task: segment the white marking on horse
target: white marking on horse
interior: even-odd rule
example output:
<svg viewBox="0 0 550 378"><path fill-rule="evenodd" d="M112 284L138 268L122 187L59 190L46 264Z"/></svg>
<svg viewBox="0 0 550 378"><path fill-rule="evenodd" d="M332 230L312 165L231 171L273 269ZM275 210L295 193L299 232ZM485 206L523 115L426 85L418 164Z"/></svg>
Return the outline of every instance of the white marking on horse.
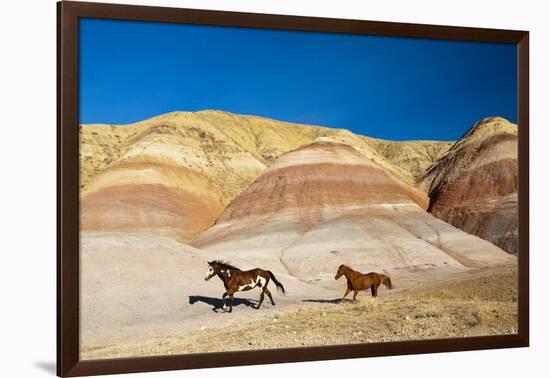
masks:
<svg viewBox="0 0 550 378"><path fill-rule="evenodd" d="M258 276L257 279L256 285L260 287L261 288L263 288L265 285L266 279L260 276Z"/></svg>
<svg viewBox="0 0 550 378"><path fill-rule="evenodd" d="M205 275L205 279L208 279L212 274L213 276L214 271L212 267L212 266L209 265L206 276Z"/></svg>
<svg viewBox="0 0 550 378"><path fill-rule="evenodd" d="M253 280L249 283L251 284L247 284L240 286L239 286L237 290L240 291L251 289L255 286L255 282Z"/></svg>
<svg viewBox="0 0 550 378"><path fill-rule="evenodd" d="M246 285L239 286L237 290L240 291L252 289L259 286L259 287L263 287L265 280L263 277L257 275L256 280L252 279L251 280L249 284L244 284Z"/></svg>

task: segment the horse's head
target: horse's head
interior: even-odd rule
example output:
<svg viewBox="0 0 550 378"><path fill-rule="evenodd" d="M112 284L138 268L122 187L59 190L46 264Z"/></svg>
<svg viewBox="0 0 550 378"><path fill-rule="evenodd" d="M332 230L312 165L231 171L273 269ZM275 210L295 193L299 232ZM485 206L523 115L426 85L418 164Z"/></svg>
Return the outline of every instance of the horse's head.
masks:
<svg viewBox="0 0 550 378"><path fill-rule="evenodd" d="M337 272L335 276L335 280L337 280L344 274L345 266L343 263L342 265L340 265Z"/></svg>
<svg viewBox="0 0 550 378"><path fill-rule="evenodd" d="M217 274L217 266L215 262L208 262L208 268L207 273L204 279L207 281L209 280Z"/></svg>

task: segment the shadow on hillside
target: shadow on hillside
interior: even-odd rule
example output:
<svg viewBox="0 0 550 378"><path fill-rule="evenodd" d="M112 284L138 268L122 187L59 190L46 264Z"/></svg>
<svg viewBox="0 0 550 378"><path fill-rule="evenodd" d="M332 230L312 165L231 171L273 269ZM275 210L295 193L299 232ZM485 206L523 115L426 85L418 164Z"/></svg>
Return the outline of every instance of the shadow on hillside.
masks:
<svg viewBox="0 0 550 378"><path fill-rule="evenodd" d="M311 302L315 303L332 304L338 304L342 302L340 298L335 298L337 299L305 299L301 301L304 302ZM344 302L350 303L354 303L352 299L344 299Z"/></svg>
<svg viewBox="0 0 550 378"><path fill-rule="evenodd" d="M212 311L217 312L222 309L223 303L222 299L220 298L201 296L189 296L189 304L193 305L197 302L201 302L213 306ZM253 300L246 299L234 297L233 303L233 307L237 307L241 305L253 308L257 306L257 301ZM227 304L229 304L229 298L227 298Z"/></svg>

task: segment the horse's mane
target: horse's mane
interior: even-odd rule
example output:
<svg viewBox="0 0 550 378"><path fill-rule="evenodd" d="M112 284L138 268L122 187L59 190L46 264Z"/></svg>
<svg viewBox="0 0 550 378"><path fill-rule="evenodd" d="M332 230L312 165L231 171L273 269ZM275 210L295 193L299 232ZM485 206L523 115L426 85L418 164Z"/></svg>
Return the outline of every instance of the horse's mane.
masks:
<svg viewBox="0 0 550 378"><path fill-rule="evenodd" d="M223 268L228 269L232 269L240 271L240 269L233 265L231 262L223 260L218 259L211 262L221 266Z"/></svg>

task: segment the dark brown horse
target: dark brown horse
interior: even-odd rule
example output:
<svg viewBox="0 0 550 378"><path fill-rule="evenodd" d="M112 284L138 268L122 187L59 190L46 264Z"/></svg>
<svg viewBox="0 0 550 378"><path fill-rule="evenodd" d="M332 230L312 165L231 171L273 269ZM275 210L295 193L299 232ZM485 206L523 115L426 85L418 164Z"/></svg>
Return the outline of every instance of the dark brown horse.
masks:
<svg viewBox="0 0 550 378"><path fill-rule="evenodd" d="M223 310L226 311L226 297L229 296L230 300L229 308L228 312L232 312L233 298L234 293L240 291L246 291L257 287L261 289L260 300L256 309L259 309L264 299L264 294L267 294L272 304L276 305L267 286L271 278L279 290L285 293L284 287L275 277L272 272L257 268L247 271L243 271L229 263L219 260L208 262L208 270L205 279L207 281L216 275L223 281L226 291L222 296L223 306Z"/></svg>
<svg viewBox="0 0 550 378"><path fill-rule="evenodd" d="M340 265L334 279L337 280L343 275L347 278L347 286L346 291L341 301L348 295L350 291L354 291L353 300L354 302L359 291L364 290L371 289L372 298L373 302L377 295L378 288L382 283L389 289L393 289L392 284L389 276L373 272L365 274L356 271L345 265Z"/></svg>

